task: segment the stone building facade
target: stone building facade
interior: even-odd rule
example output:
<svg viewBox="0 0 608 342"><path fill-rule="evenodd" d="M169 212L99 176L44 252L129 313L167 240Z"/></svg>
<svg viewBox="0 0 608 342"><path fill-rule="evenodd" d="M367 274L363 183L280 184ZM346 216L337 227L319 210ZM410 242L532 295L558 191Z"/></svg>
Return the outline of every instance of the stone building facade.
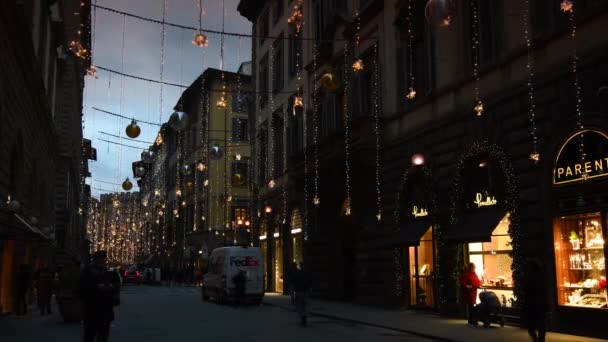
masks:
<svg viewBox="0 0 608 342"><path fill-rule="evenodd" d="M81 203L82 177L87 170L83 167L81 109L83 79L88 61L77 57L70 48L70 41L80 41L82 50L89 46L89 23L90 1L4 1L0 6L0 42L3 52L1 56L0 106L2 143L0 149L0 194L2 201L0 212L0 305L3 313L14 312L15 290L15 276L18 270L31 273L40 266L50 266L68 260L57 255L66 255L70 258L79 258L84 238L83 218L77 209ZM62 206L64 210L59 218L55 210L64 196L71 196L71 200ZM62 171L65 158L74 160L71 171ZM63 216L72 218L73 225L64 229ZM70 140L70 144L62 144L67 135Z"/></svg>
<svg viewBox="0 0 608 342"><path fill-rule="evenodd" d="M303 71L301 83L304 93L306 131L314 137L302 139L308 167L301 152L290 157L285 172L276 177L279 190L286 181L289 199L284 210L280 191L270 190L267 177L258 177L260 206L273 205L272 214L256 225L278 233L280 248L268 256L267 289L281 290L274 280L282 275L276 266L277 254L286 259L292 254L291 221L273 213L302 211L307 233L303 259L314 278L316 296L382 306L429 309L454 314L462 310L459 277L465 264L475 262L486 287L499 294L510 319L518 323L521 305L525 301L526 259L538 257L546 267L545 285L550 298L553 330L607 337L589 318L606 316L605 291L598 284L605 275L605 250L598 246L606 237L606 181L600 160L606 152L604 138L608 127L606 93L606 37L599 34L608 19L606 4L598 1L575 2L576 40L572 38L568 12L561 11L559 2L547 1L513 1L454 1L448 27L432 27L425 19L425 1L303 1ZM267 79L276 79L275 68L289 69L283 58L265 57L285 51L272 43L292 29L287 23L296 2L240 1L239 12L253 22L254 83L260 95L256 104L257 152L269 144L264 123L270 116L264 99L272 90ZM316 93L318 78L328 72L336 73L341 83L335 93L343 93L345 80L343 70L348 70L350 99L344 104L344 96ZM567 270L568 257L563 255L568 244L569 229L575 232L570 241L588 240L587 264ZM381 110L380 170L381 216L378 222L375 176L375 103ZM293 77L275 92L274 108L290 105L283 93L297 93ZM319 157L319 207L311 203L314 171L314 153ZM344 108L350 117L349 155L345 153ZM265 155L256 154L256 171L264 175L269 164ZM350 64L360 58L371 75L353 73ZM524 26L530 29L532 69L529 69ZM530 108L529 71L533 70L534 128ZM349 158L350 204L347 193L345 158ZM573 63L575 50L580 103L577 99ZM313 101L318 102L318 136L315 132ZM483 105L482 115L476 115L477 90ZM565 175L570 170L568 182L559 181L554 174ZM289 40L278 40L286 51L291 46ZM583 252L569 247L575 258ZM417 93L413 99L406 98L412 89ZM284 134L282 141L289 145L289 134ZM267 66L266 59L280 62ZM379 75L374 84L376 65Z"/></svg>

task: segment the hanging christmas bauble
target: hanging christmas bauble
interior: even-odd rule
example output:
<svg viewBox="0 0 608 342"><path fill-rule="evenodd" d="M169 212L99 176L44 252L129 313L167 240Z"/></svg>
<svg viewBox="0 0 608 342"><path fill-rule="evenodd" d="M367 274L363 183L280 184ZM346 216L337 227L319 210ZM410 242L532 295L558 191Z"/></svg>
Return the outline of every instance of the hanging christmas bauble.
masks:
<svg viewBox="0 0 608 342"><path fill-rule="evenodd" d="M126 134L128 137L133 139L136 138L140 135L141 131L141 130L136 121L133 119L131 123L126 128Z"/></svg>
<svg viewBox="0 0 608 342"><path fill-rule="evenodd" d="M126 191L130 191L132 189L133 185L129 179L128 176L125 181L122 184L122 188Z"/></svg>
<svg viewBox="0 0 608 342"><path fill-rule="evenodd" d="M210 149L209 153L211 158L215 160L221 159L223 155L223 151L222 148L219 146L212 146Z"/></svg>
<svg viewBox="0 0 608 342"><path fill-rule="evenodd" d="M445 27L450 26L454 18L455 10L455 5L454 0L429 0L425 8L425 16L427 21L429 25L436 27Z"/></svg>
<svg viewBox="0 0 608 342"><path fill-rule="evenodd" d="M171 115L169 120L169 124L172 129L176 131L180 131L184 130L187 126L188 122L188 117L186 113L180 111L176 111Z"/></svg>
<svg viewBox="0 0 608 342"><path fill-rule="evenodd" d="M142 166L137 166L135 170L135 175L138 177L143 177L145 175L146 171L144 167Z"/></svg>
<svg viewBox="0 0 608 342"><path fill-rule="evenodd" d="M238 173L235 173L233 176L233 183L236 185L244 185L245 183L245 178L242 174Z"/></svg>
<svg viewBox="0 0 608 342"><path fill-rule="evenodd" d="M192 172L192 168L191 166L186 164L181 167L181 171L184 176L187 176L191 174Z"/></svg>
<svg viewBox="0 0 608 342"><path fill-rule="evenodd" d="M207 47L209 42L208 43L208 39L206 35L202 33L199 33L195 35L193 41L192 39L192 44L199 47Z"/></svg>
<svg viewBox="0 0 608 342"><path fill-rule="evenodd" d="M323 75L322 76L320 80L320 85L323 90L332 92L337 90L340 84L336 77L333 73L329 72L328 72Z"/></svg>

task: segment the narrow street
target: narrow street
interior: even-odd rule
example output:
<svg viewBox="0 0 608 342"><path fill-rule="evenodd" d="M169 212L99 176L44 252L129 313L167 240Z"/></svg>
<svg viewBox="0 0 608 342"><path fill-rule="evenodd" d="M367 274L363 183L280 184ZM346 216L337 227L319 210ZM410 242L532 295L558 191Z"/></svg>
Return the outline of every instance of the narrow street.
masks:
<svg viewBox="0 0 608 342"><path fill-rule="evenodd" d="M201 301L199 288L191 287L179 287L125 286L121 294L121 304L117 310L117 318L111 328L110 341L117 342L150 341L196 341L200 340L243 341L308 341L320 342L325 341L426 341L420 337L393 331L357 325L343 321L310 316L308 327L300 327L295 313L280 308L268 306L252 306L240 308ZM0 320L0 340L10 342L23 342L49 340L58 341L80 341L82 325L64 324L56 311L52 316L40 317L35 311L23 318L13 316Z"/></svg>

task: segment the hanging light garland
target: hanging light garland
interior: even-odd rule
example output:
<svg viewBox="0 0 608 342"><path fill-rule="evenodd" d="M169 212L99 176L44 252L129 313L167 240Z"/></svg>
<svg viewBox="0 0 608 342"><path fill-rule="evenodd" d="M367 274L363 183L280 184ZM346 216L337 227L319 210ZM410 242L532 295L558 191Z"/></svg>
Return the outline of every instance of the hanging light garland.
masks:
<svg viewBox="0 0 608 342"><path fill-rule="evenodd" d="M528 71L528 79L527 83L529 102L529 111L531 128L530 132L532 140L532 152L529 157L534 163L538 163L540 160L540 154L538 151L538 142L535 113L535 100L534 95L535 91L534 86L535 75L534 68L534 62L532 54L532 43L530 35L531 26L530 17L530 5L529 0L525 1L523 16L523 24L524 38L527 50L527 55L526 68Z"/></svg>
<svg viewBox="0 0 608 342"><path fill-rule="evenodd" d="M268 187L272 189L276 184L274 179L275 175L274 151L275 137L275 130L274 113L275 107L274 96L271 90L269 94L270 109L269 132L268 136L269 148L268 156L267 161L269 166L270 174L270 179L268 183ZM270 49L269 66L272 83L274 80L275 75L274 72L274 57L275 53L274 48L274 42L270 44Z"/></svg>
<svg viewBox="0 0 608 342"><path fill-rule="evenodd" d="M316 77L318 65L317 66L318 54L318 47L315 42L313 45L313 71L314 75L313 80L313 92L312 96L313 106L313 142L314 176L314 190L313 203L316 207L320 204L319 189L319 176L320 172L319 167L319 160L318 153L319 149L318 144L319 128L318 107L318 89Z"/></svg>
<svg viewBox="0 0 608 342"><path fill-rule="evenodd" d="M582 89L580 84L578 72L578 58L576 34L577 28L576 24L575 9L573 2L564 0L560 6L561 10L568 15L569 22L571 30L571 35L573 48L573 52L571 69L573 76L573 85L575 92L575 107L577 118L577 126L580 131L584 130L583 116L582 111L582 98L581 93ZM581 165L585 165L586 157L584 142L584 135L581 131L579 135L579 152ZM581 175L584 180L588 180L588 174L585 172Z"/></svg>
<svg viewBox="0 0 608 342"><path fill-rule="evenodd" d="M300 31L302 27L304 20L303 22L302 0L297 0L294 6L292 14L287 20L289 24L294 26L296 30L296 33L300 33Z"/></svg>
<svg viewBox="0 0 608 342"><path fill-rule="evenodd" d="M481 100L480 95L480 87L479 64L479 52L480 38L479 33L480 27L478 6L476 0L471 0L470 3L473 18L472 23L472 42L473 66L474 88L474 98L475 102L474 111L478 117L483 115L484 111L484 106Z"/></svg>
<svg viewBox="0 0 608 342"><path fill-rule="evenodd" d="M343 94L344 98L343 112L344 116L344 126L345 134L344 132L345 154L345 173L346 195L345 215L349 217L352 213L351 198L350 193L351 195L350 156L350 122L351 120L349 110L349 71L346 63L344 63L344 90ZM344 43L344 61L348 61L348 43Z"/></svg>
<svg viewBox="0 0 608 342"><path fill-rule="evenodd" d="M375 158L375 172L376 194L376 220L381 223L382 217L382 199L380 175L381 171L381 149L380 142L381 138L380 117L381 110L380 97L381 92L380 88L380 78L378 46L378 41L374 45L374 55L375 59L373 79L374 85L373 103L374 107L374 125L376 157Z"/></svg>
<svg viewBox="0 0 608 342"><path fill-rule="evenodd" d="M356 54L360 44L360 39L361 19L358 10L357 10L355 14L356 20L355 44L355 54ZM362 59L356 58L352 65L352 68L354 72L360 72L364 71L364 63Z"/></svg>
<svg viewBox="0 0 608 342"><path fill-rule="evenodd" d="M407 48L409 56L408 65L408 76L409 76L408 92L405 97L409 100L413 100L416 96L415 85L415 79L413 61L414 56L412 47L413 37L413 11L412 0L408 0L407 4L407 8L408 12L406 17L407 29Z"/></svg>

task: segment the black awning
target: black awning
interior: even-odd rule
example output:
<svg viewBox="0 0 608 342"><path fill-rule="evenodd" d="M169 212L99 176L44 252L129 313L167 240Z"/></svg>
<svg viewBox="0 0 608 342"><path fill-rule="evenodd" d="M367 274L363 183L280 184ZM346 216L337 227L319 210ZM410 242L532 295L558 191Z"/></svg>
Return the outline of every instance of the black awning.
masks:
<svg viewBox="0 0 608 342"><path fill-rule="evenodd" d="M417 221L409 223L401 227L399 231L374 241L369 241L369 248L388 248L410 246L415 246L419 245L421 237L432 227L431 222L422 220L424 221Z"/></svg>
<svg viewBox="0 0 608 342"><path fill-rule="evenodd" d="M491 207L477 210L463 215L458 223L449 227L445 234L444 239L457 242L487 242L491 241L491 234L506 214L506 209L499 207Z"/></svg>

